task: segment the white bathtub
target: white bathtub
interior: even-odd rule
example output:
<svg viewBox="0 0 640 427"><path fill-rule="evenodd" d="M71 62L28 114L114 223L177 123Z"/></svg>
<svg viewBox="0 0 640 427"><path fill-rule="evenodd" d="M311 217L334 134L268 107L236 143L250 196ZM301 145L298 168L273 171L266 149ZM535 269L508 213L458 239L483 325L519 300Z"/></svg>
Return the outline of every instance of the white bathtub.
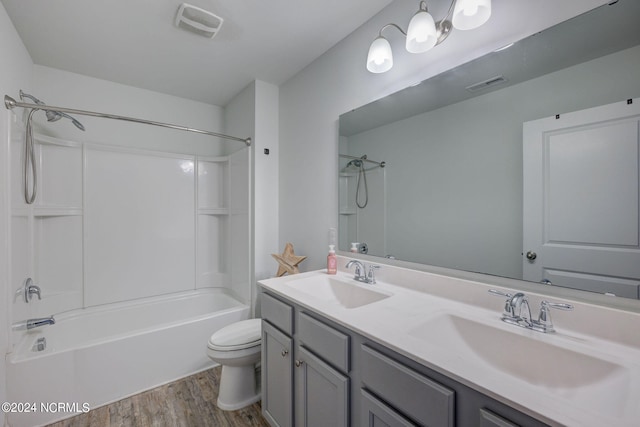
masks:
<svg viewBox="0 0 640 427"><path fill-rule="evenodd" d="M10 402L34 403L35 413L8 413L9 425L17 427L43 425L78 413L64 410L86 407L94 408L214 366L206 355L207 341L212 333L226 325L249 317L249 307L219 290L206 289L72 311L55 316L56 324L31 330L16 346L7 359L7 389ZM33 352L34 345L40 336L46 338L46 350ZM70 404L59 411L54 403Z"/></svg>

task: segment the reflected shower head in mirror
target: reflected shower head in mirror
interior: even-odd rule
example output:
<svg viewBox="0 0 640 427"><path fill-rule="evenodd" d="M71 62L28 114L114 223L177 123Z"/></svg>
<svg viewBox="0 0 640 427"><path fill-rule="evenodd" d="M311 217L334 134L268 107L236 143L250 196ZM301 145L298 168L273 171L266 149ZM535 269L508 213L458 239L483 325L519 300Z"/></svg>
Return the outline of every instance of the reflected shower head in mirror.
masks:
<svg viewBox="0 0 640 427"><path fill-rule="evenodd" d="M64 117L68 119L80 130L85 131L85 127L81 123L71 116L62 112L58 112L50 110L47 110L43 108L43 109L49 122L54 122L59 120ZM19 94L21 99L27 98L33 101L38 105L42 106L46 106L46 104L35 97L20 90Z"/></svg>
<svg viewBox="0 0 640 427"><path fill-rule="evenodd" d="M352 160L347 163L343 170L346 172L349 171L358 171L362 165L362 161L360 160Z"/></svg>
<svg viewBox="0 0 640 427"><path fill-rule="evenodd" d="M342 172L359 172L362 167L364 163L362 160L366 159L368 155L364 155L359 159L353 159L348 162L342 170Z"/></svg>

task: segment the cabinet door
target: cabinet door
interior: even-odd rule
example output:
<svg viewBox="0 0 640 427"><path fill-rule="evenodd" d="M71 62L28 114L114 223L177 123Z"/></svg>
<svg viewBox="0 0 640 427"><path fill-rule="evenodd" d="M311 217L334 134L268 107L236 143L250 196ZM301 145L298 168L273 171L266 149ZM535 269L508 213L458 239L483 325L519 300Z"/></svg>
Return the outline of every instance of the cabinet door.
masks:
<svg viewBox="0 0 640 427"><path fill-rule="evenodd" d="M265 320L262 321L262 413L272 427L293 427L293 378L292 347L292 339L278 330Z"/></svg>
<svg viewBox="0 0 640 427"><path fill-rule="evenodd" d="M296 396L296 426L305 427L347 427L349 418L349 400L348 396L349 386L349 378L331 367L304 347L298 346L295 374L297 391Z"/></svg>

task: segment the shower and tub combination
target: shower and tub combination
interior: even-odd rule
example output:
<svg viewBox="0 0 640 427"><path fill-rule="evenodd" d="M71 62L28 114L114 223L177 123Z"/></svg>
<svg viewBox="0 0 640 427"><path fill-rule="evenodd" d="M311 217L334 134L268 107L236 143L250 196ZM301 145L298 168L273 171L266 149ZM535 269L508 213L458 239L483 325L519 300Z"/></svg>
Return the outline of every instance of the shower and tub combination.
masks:
<svg viewBox="0 0 640 427"><path fill-rule="evenodd" d="M26 124L14 110L10 126L10 181L5 191L10 192L11 258L10 277L15 293L8 306L13 325L10 352L6 359L8 399L17 402L65 402L98 406L214 366L207 354L207 341L212 334L226 326L252 317L249 254L251 212L249 197L251 150L221 148L222 155L185 154L165 148L153 150L84 141L82 136L61 138L45 134L53 122L66 117L80 131L86 128L75 116L82 115L147 124L210 135L220 139L231 139L249 146L252 141L213 132L134 118L47 105L34 96L21 92L21 98L35 102L31 104L4 97L7 109L24 108ZM7 414L12 426L45 424L74 414L54 412ZM32 121L35 111L43 111L47 120L34 131Z"/></svg>

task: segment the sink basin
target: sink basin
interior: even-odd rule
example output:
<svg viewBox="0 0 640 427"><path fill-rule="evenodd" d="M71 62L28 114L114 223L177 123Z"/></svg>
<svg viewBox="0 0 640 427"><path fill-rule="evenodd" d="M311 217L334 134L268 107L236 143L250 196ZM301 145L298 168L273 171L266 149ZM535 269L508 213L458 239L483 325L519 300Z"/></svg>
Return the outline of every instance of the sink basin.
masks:
<svg viewBox="0 0 640 427"><path fill-rule="evenodd" d="M531 386L539 388L541 395L553 395L571 400L578 399L588 403L590 408L617 416L629 408L629 402L625 402L630 385L628 370L621 365L584 353L547 342L557 337L547 336L513 326L514 330L508 330L512 326L502 324L496 315L496 326L451 314L442 314L409 330L409 335L446 352L446 357L459 363L465 364L476 372L480 378L493 378L497 380L503 375L518 379ZM570 342L561 345L571 346Z"/></svg>
<svg viewBox="0 0 640 427"><path fill-rule="evenodd" d="M294 280L286 283L286 285L324 302L332 302L349 309L359 307L376 302L389 297L391 295L372 289L376 285L361 285L355 282L351 283L328 275L319 275L302 279Z"/></svg>

